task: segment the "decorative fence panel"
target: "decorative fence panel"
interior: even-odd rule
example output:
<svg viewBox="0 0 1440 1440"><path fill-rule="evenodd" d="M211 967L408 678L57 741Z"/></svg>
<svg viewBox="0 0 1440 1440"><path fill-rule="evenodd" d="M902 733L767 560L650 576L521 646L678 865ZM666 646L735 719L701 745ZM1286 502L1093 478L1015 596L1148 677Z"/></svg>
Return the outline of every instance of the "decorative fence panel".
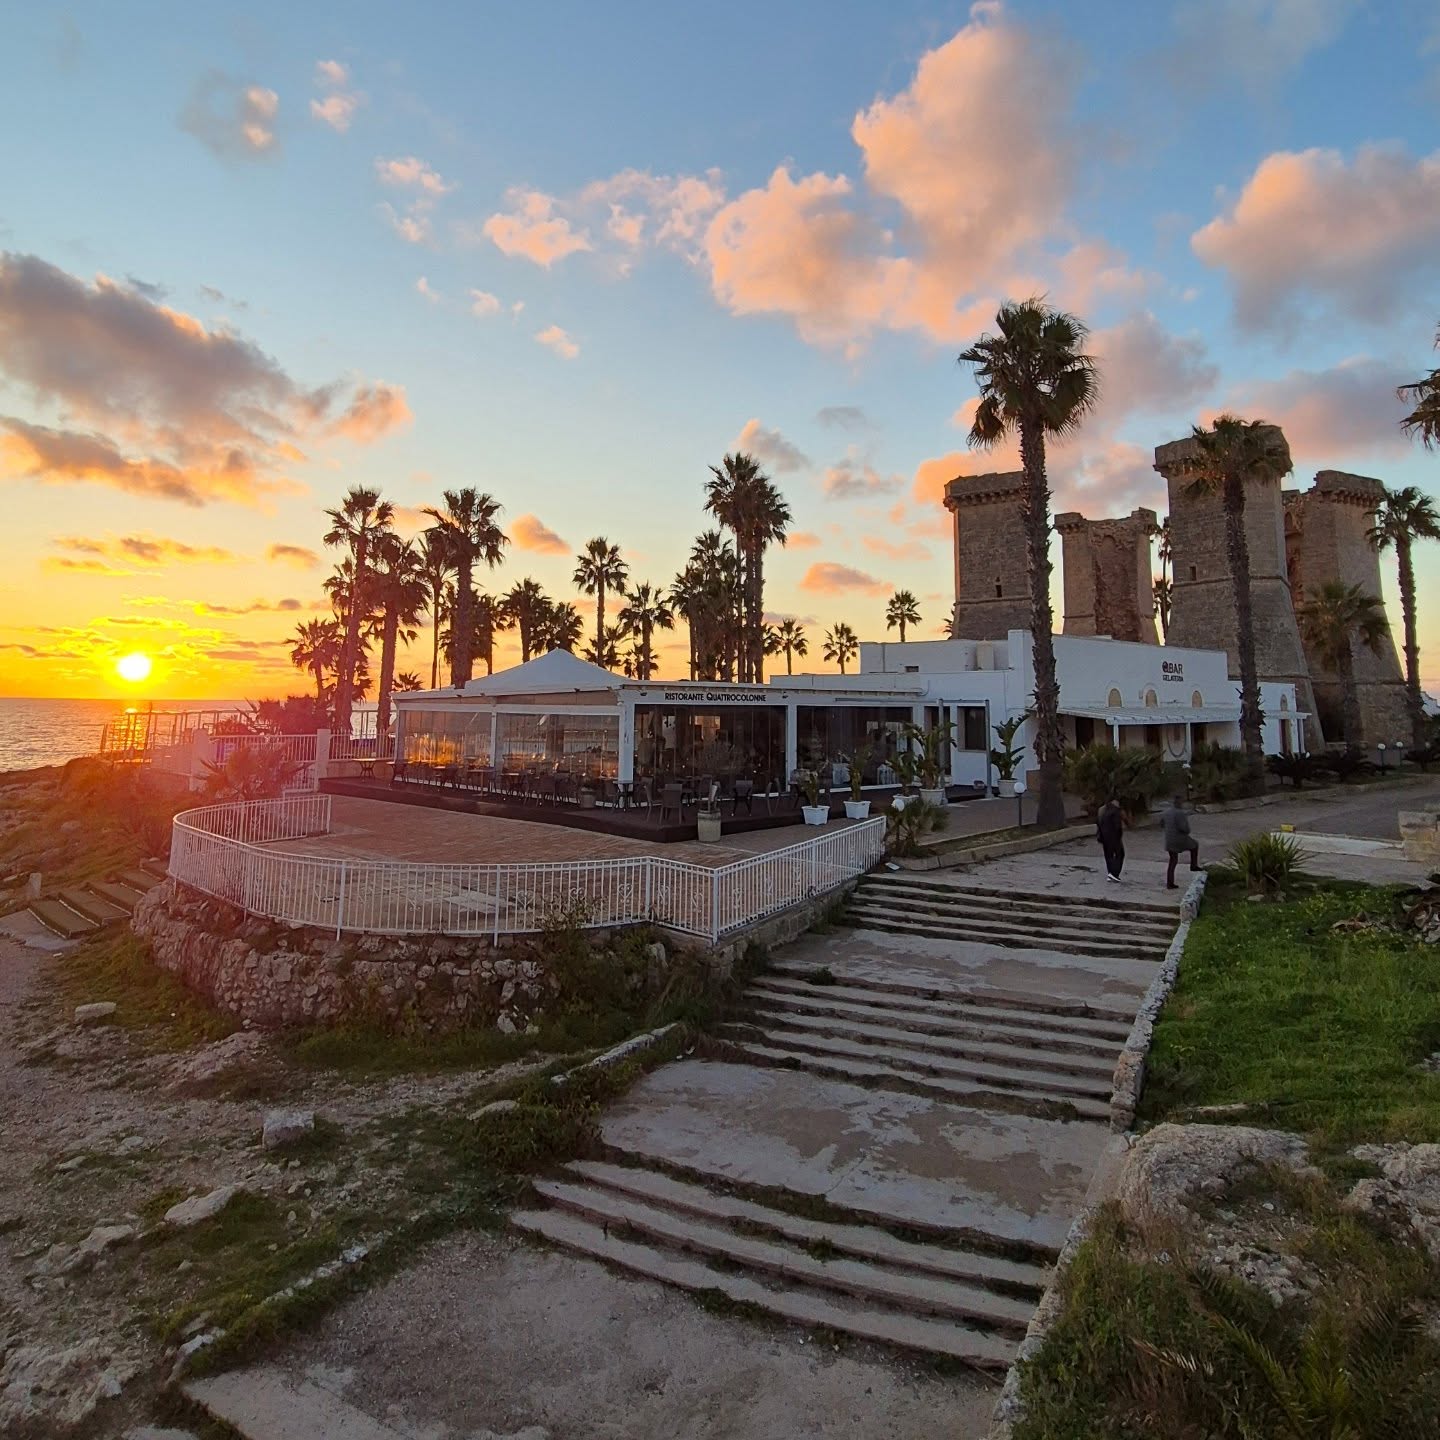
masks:
<svg viewBox="0 0 1440 1440"><path fill-rule="evenodd" d="M533 933L555 923L597 928L648 921L712 941L798 902L832 891L871 868L883 851L884 820L879 818L726 866L712 867L652 855L608 860L502 864L428 864L307 855L265 846L330 832L331 796L318 795L193 809L175 817L169 872L178 881L264 917L344 932L470 936Z"/></svg>

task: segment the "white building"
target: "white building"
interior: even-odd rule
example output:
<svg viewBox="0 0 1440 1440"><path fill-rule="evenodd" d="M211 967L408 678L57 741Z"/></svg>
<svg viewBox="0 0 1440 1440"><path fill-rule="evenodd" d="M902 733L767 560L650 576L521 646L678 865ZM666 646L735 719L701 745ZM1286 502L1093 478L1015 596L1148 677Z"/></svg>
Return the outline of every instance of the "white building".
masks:
<svg viewBox="0 0 1440 1440"><path fill-rule="evenodd" d="M1029 632L1015 629L1004 642L948 640L861 644L858 674L774 676L767 685L628 680L559 650L457 689L397 694L397 765L403 777L432 766L493 770L546 769L628 782L653 777L740 776L785 784L798 767L845 762L859 744L873 753L866 781L890 785L895 779L886 762L903 744L906 725L952 725L948 780L955 785L985 784L994 774L989 758L997 724L1028 709L1034 685ZM1239 697L1223 652L1118 642L1105 637L1054 637L1067 743L1078 746L1105 739L1119 746L1152 746L1172 760L1185 760L1199 741L1239 745ZM1304 749L1304 721L1290 684L1261 685L1266 752ZM1017 777L1034 763L1028 722L1016 738L1025 751Z"/></svg>

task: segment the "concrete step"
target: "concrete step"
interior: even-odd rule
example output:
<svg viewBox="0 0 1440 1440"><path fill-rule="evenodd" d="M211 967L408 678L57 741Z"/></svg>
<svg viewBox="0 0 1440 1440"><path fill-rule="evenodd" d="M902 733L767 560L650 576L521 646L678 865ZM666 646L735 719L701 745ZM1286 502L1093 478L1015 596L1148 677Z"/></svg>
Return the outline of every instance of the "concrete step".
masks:
<svg viewBox="0 0 1440 1440"><path fill-rule="evenodd" d="M990 1019L1027 1024L1044 1025L1063 1021L1067 1032L1106 1039L1118 1037L1123 1043L1133 1023L1133 1009L1106 1006L1087 1001L1040 998L982 987L924 986L901 980L883 980L847 975L837 976L833 984L815 982L813 968L788 967L782 964L766 970L755 983L782 988L795 993L872 1002L934 1014L938 1007L953 1006L955 1015L969 1012Z"/></svg>
<svg viewBox="0 0 1440 1440"><path fill-rule="evenodd" d="M63 889L59 894L60 900L71 909L101 925L124 918L129 913L90 890L78 888Z"/></svg>
<svg viewBox="0 0 1440 1440"><path fill-rule="evenodd" d="M879 1265L984 1286L1036 1303L1054 1274L1050 1260L1021 1260L979 1249L976 1236L946 1235L922 1242L899 1237L865 1220L851 1223L815 1219L686 1180L639 1165L580 1160L567 1163L565 1171L588 1182L668 1209L803 1246L820 1247ZM811 1197L795 1195L795 1201L802 1204Z"/></svg>
<svg viewBox="0 0 1440 1440"><path fill-rule="evenodd" d="M916 919L911 912L883 909L869 904L852 902L846 912L849 922L862 928L890 933L915 935L950 941L971 941L1006 948L1036 950L1096 958L1152 961L1158 963L1164 957L1164 948L1147 949L1124 944L1062 938L1030 930L1022 931L933 919Z"/></svg>
<svg viewBox="0 0 1440 1440"><path fill-rule="evenodd" d="M151 873L143 865L129 868L120 872L115 878L121 883L143 895L159 883L163 876L158 877Z"/></svg>
<svg viewBox="0 0 1440 1440"><path fill-rule="evenodd" d="M1123 900L1106 895L1087 896L1059 895L1031 892L1019 897L1015 891L974 883L967 879L941 881L919 876L914 877L885 874L866 878L862 883L891 883L987 898L1002 903L1021 900L1027 905L1065 909L1078 908L1087 912L1115 912L1169 920L1173 926L1178 923L1177 907L1161 902L1133 898L1127 894Z"/></svg>
<svg viewBox="0 0 1440 1440"><path fill-rule="evenodd" d="M149 857L142 861L140 867L143 870L157 881L162 881L168 878L168 860L160 857Z"/></svg>
<svg viewBox="0 0 1440 1440"><path fill-rule="evenodd" d="M904 1041L887 1043L840 1034L773 1028L752 1021L723 1023L717 1031L723 1038L758 1039L764 1044L827 1057L837 1056L866 1062L874 1061L900 1073L937 1076L1023 1094L1066 1099L1085 1098L1108 1104L1112 1091L1112 1070L1079 1074L1047 1067L1044 1052L1032 1052L1025 1062L1017 1063L983 1056L959 1057L913 1048Z"/></svg>
<svg viewBox="0 0 1440 1440"><path fill-rule="evenodd" d="M761 981L750 984L742 999L764 1005L767 1010L896 1027L909 1034L942 1037L959 1042L976 1041L1025 1046L1097 1058L1110 1063L1123 1042L1123 1036L1101 1039L1071 1031L1063 1020L1052 1019L1041 1025L1025 1016L1008 1017L1001 1011L997 1020L983 1013L960 1013L938 1003L908 1009L882 1003L831 998L825 991L840 987L809 986L813 994L770 986Z"/></svg>
<svg viewBox="0 0 1440 1440"><path fill-rule="evenodd" d="M996 915L1049 916L1060 922L1077 921L1087 925L1114 921L1168 937L1178 925L1178 912L1171 908L1095 899L1055 897L984 890L965 885L935 882L879 873L863 877L857 893L902 895Z"/></svg>
<svg viewBox="0 0 1440 1440"><path fill-rule="evenodd" d="M875 906L905 914L927 917L959 926L991 926L1008 931L1074 939L1082 942L1100 937L1163 952L1173 937L1174 928L1139 924L1119 916L1093 914L1088 917L1048 911L1029 912L1021 908L990 908L986 902L956 902L929 894L913 894L891 887L860 887L851 898L852 906Z"/></svg>
<svg viewBox="0 0 1440 1440"><path fill-rule="evenodd" d="M620 1230L625 1238L636 1239L635 1231L647 1241L786 1283L884 1305L906 1313L959 1320L1022 1337L1035 1304L960 1281L902 1271L859 1259L821 1257L786 1242L752 1236L591 1184L541 1179L532 1188L552 1206Z"/></svg>
<svg viewBox="0 0 1440 1440"><path fill-rule="evenodd" d="M714 1292L794 1324L833 1329L865 1340L994 1369L1008 1366L1019 1343L1016 1337L945 1321L899 1313L883 1307L844 1302L838 1297L805 1287L779 1288L763 1283L747 1273L739 1273L609 1234L603 1224L558 1209L513 1212L510 1223L522 1231L636 1274L693 1292Z"/></svg>
<svg viewBox="0 0 1440 1440"><path fill-rule="evenodd" d="M28 907L29 913L50 931L64 939L76 939L92 933L100 928L96 921L70 907L58 898L46 897L33 900Z"/></svg>
<svg viewBox="0 0 1440 1440"><path fill-rule="evenodd" d="M1038 1039L1033 1043L1009 1044L992 1040L928 1034L921 1031L850 1018L812 1016L756 1004L735 1017L743 1023L753 1023L767 1029L806 1034L839 1036L861 1043L923 1051L958 1060L978 1060L1020 1068L1032 1067L1104 1082L1108 1093L1119 1048L1106 1055L1090 1055L1053 1049Z"/></svg>
<svg viewBox="0 0 1440 1440"><path fill-rule="evenodd" d="M783 1043L765 1044L751 1039L727 1036L722 1038L727 1051L752 1063L797 1070L868 1086L932 1097L961 1104L969 1108L1027 1114L1048 1119L1076 1119L1109 1120L1109 1103L1081 1096L1049 1094L1036 1090L936 1074L896 1066L881 1058L862 1059L840 1054L823 1054Z"/></svg>
<svg viewBox="0 0 1440 1440"><path fill-rule="evenodd" d="M126 915L131 914L144 893L120 881L94 881L89 887L96 895L120 908Z"/></svg>

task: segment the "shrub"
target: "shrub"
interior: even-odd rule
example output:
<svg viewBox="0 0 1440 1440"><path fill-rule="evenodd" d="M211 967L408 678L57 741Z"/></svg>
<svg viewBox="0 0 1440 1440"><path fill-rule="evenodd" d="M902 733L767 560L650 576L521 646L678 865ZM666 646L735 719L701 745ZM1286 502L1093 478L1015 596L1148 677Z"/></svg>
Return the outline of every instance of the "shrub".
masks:
<svg viewBox="0 0 1440 1440"><path fill-rule="evenodd" d="M1190 764L1189 781L1191 798L1203 803L1217 803L1239 798L1247 792L1249 785L1247 761L1243 750L1202 742L1193 747Z"/></svg>
<svg viewBox="0 0 1440 1440"><path fill-rule="evenodd" d="M1440 762L1440 742L1432 740L1419 748L1410 748L1405 751L1405 758L1417 766L1424 772L1428 772L1430 765Z"/></svg>
<svg viewBox="0 0 1440 1440"><path fill-rule="evenodd" d="M1342 749L1328 751L1323 758L1324 769L1331 773L1342 783L1354 776L1373 772L1375 766L1359 747L1349 746Z"/></svg>
<svg viewBox="0 0 1440 1440"><path fill-rule="evenodd" d="M1152 749L1116 749L1107 743L1096 743L1068 753L1064 763L1064 782L1066 790L1082 798L1090 815L1097 814L1101 806L1112 796L1118 800L1126 817L1133 819L1148 812L1152 800L1164 786L1165 768L1160 752Z"/></svg>
<svg viewBox="0 0 1440 1440"><path fill-rule="evenodd" d="M1288 888L1307 856L1296 839L1287 834L1258 833L1235 844L1229 853L1229 859L1245 880L1252 894L1275 895Z"/></svg>
<svg viewBox="0 0 1440 1440"><path fill-rule="evenodd" d="M1322 776L1326 769L1323 758L1306 752L1287 754L1273 754L1268 757L1266 763L1270 772L1282 780L1289 779L1296 790L1302 788L1304 780L1314 780Z"/></svg>
<svg viewBox="0 0 1440 1440"><path fill-rule="evenodd" d="M902 809L887 810L887 848L892 855L911 857L920 853L919 841L923 835L937 832L945 827L948 816L945 808L919 799L913 799Z"/></svg>
<svg viewBox="0 0 1440 1440"><path fill-rule="evenodd" d="M288 785L298 777L303 767L276 748L240 746L232 750L221 763L204 762L206 771L205 792L209 798L221 801L246 801L279 797Z"/></svg>

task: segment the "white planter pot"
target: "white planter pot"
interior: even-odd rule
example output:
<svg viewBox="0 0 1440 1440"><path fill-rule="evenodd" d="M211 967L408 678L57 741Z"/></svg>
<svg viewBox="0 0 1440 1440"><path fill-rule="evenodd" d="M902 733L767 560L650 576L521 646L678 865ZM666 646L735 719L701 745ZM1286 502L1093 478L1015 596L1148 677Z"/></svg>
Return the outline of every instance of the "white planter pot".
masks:
<svg viewBox="0 0 1440 1440"><path fill-rule="evenodd" d="M862 820L869 817L871 802L867 800L856 801L847 799L844 803L844 809L847 818L853 820Z"/></svg>
<svg viewBox="0 0 1440 1440"><path fill-rule="evenodd" d="M1007 779L1002 778L998 780L998 793L1001 798L1014 798L1016 781L1012 778Z"/></svg>
<svg viewBox="0 0 1440 1440"><path fill-rule="evenodd" d="M910 795L902 794L896 794L892 799L891 804L891 808L895 810L904 810L915 797Z"/></svg>
<svg viewBox="0 0 1440 1440"><path fill-rule="evenodd" d="M578 808L583 809L596 808L597 796L593 790L582 788L578 794Z"/></svg>
<svg viewBox="0 0 1440 1440"><path fill-rule="evenodd" d="M697 818L697 840L702 843L717 843L721 837L721 817L719 813L709 814L701 812Z"/></svg>
<svg viewBox="0 0 1440 1440"><path fill-rule="evenodd" d="M939 806L947 805L947 796L945 788L927 789L922 787L919 792L920 798L924 802Z"/></svg>
<svg viewBox="0 0 1440 1440"><path fill-rule="evenodd" d="M804 823L809 826L823 826L829 821L829 806L818 805L814 806L804 805L802 811Z"/></svg>

